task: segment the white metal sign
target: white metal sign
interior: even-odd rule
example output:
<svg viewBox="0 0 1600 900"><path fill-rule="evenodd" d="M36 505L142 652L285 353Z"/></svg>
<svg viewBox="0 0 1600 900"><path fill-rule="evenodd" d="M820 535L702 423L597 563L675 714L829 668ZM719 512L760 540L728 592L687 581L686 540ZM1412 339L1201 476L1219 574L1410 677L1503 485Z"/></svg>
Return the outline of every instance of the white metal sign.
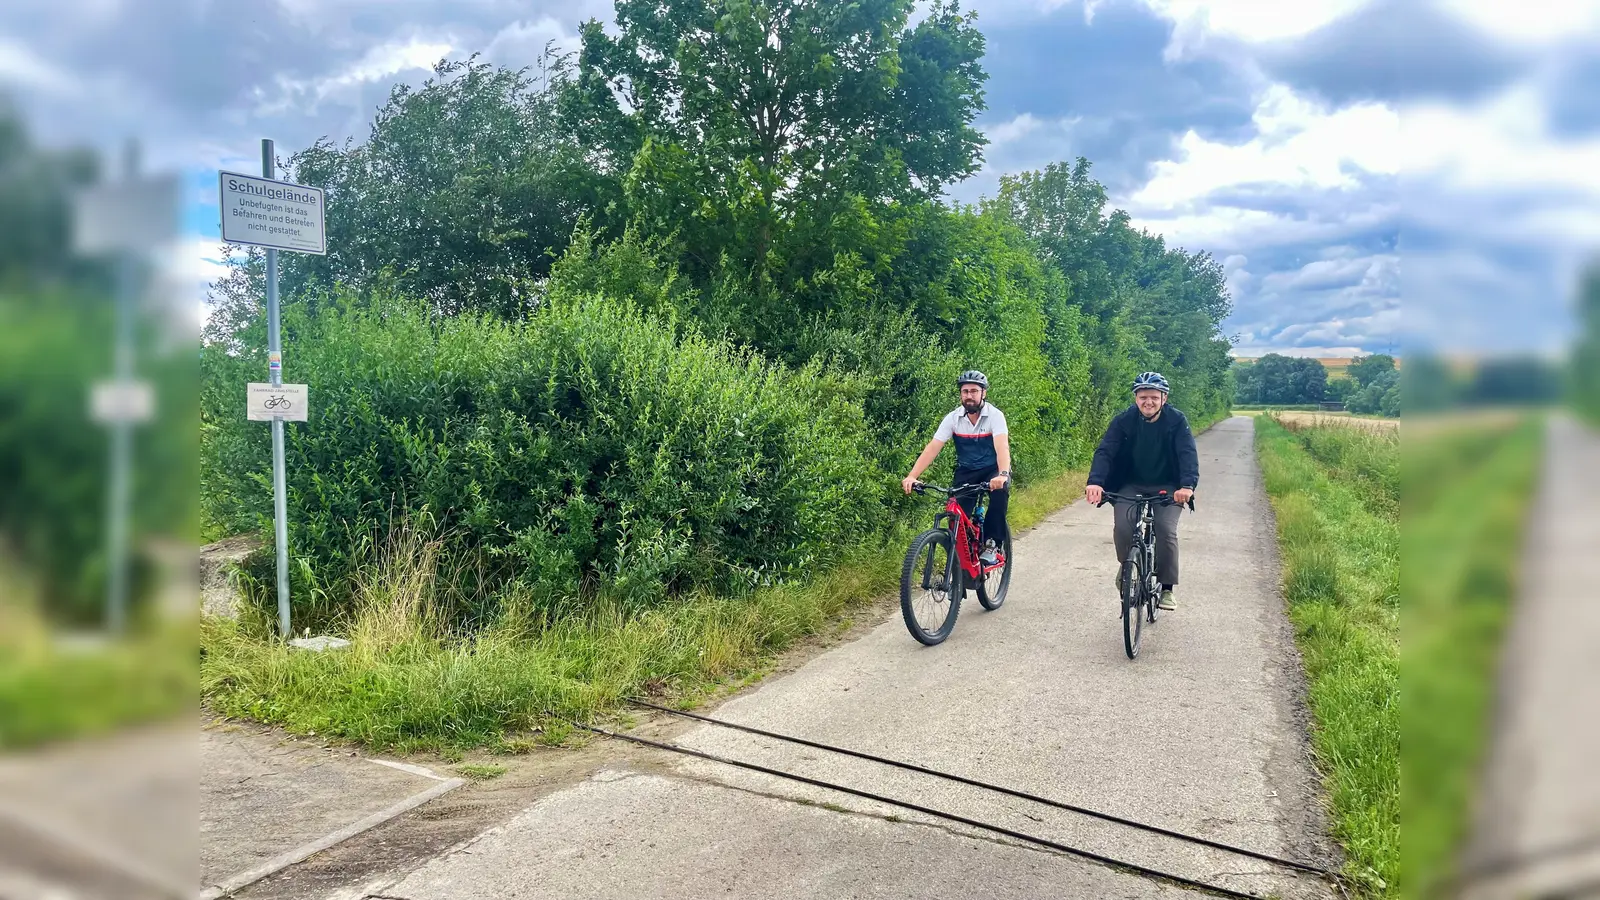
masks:
<svg viewBox="0 0 1600 900"><path fill-rule="evenodd" d="M140 422L148 421L152 417L154 405L152 388L148 383L139 381L121 382L98 383L93 387L91 410L94 420L101 423Z"/></svg>
<svg viewBox="0 0 1600 900"><path fill-rule="evenodd" d="M308 421L308 386L303 384L293 384L273 385L269 383L248 383L248 421L270 421L274 419L282 419L288 421Z"/></svg>
<svg viewBox="0 0 1600 900"><path fill-rule="evenodd" d="M177 235L179 214L179 188L176 176L167 175L98 185L80 190L73 198L72 240L75 251L85 255L127 251L136 252L166 243Z"/></svg>
<svg viewBox="0 0 1600 900"><path fill-rule="evenodd" d="M222 238L224 242L254 245L275 249L324 255L326 251L324 195L323 189L224 171L219 173Z"/></svg>

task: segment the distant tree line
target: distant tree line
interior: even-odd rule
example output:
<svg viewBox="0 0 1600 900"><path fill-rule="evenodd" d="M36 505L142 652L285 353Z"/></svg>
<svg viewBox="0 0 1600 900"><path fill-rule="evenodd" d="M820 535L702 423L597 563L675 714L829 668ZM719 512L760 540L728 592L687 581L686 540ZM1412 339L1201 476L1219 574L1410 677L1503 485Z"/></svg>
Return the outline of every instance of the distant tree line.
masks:
<svg viewBox="0 0 1600 900"><path fill-rule="evenodd" d="M1386 353L1357 357L1346 370L1343 378L1334 378L1318 359L1306 357L1294 357L1273 353L1248 364L1235 364L1233 371L1235 382L1235 403L1242 405L1307 405L1340 400L1350 412L1399 416L1401 406L1398 370L1395 359Z"/></svg>

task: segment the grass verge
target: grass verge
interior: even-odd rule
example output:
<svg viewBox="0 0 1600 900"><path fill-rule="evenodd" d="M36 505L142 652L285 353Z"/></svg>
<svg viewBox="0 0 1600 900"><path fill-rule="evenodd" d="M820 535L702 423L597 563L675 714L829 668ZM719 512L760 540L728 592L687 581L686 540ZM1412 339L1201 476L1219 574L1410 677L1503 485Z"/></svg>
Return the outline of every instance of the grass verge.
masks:
<svg viewBox="0 0 1600 900"><path fill-rule="evenodd" d="M874 547L860 548L808 583L761 590L746 598L691 597L639 615L626 615L604 605L551 622L521 613L513 601L498 620L467 638L447 636L432 606L438 547L421 535L401 533L382 563L358 587L358 605L346 628L351 647L332 653L295 651L270 638L270 623L246 617L238 621L207 619L202 625L201 691L215 713L277 724L292 732L343 738L386 751L432 750L452 755L476 747L515 753L534 742L561 743L573 737L559 716L587 722L617 710L624 697L645 695L688 704L721 686L741 684L765 674L780 652L838 620L851 607L896 590L909 532ZM1014 530L1028 528L1081 495L1084 473L1072 472L1017 490L1008 516Z"/></svg>
<svg viewBox="0 0 1600 900"><path fill-rule="evenodd" d="M39 617L12 597L0 609L0 752L20 751L59 742L100 736L127 726L172 719L194 709L198 693L193 658L195 639L193 625L167 623L143 627L122 638L73 643L51 633Z"/></svg>
<svg viewBox="0 0 1600 900"><path fill-rule="evenodd" d="M1397 484L1384 476L1399 465L1398 436L1332 424L1288 427L1271 416L1257 417L1256 443L1266 486L1276 512L1283 567L1284 591L1308 677L1314 751L1328 791L1334 833L1348 853L1347 874L1370 887L1372 894L1391 895L1398 880L1400 841L1398 666L1399 508Z"/></svg>
<svg viewBox="0 0 1600 900"><path fill-rule="evenodd" d="M1472 802L1490 724L1496 664L1515 590L1528 506L1537 486L1544 429L1541 416L1528 415L1515 420L1488 420L1429 432L1424 440L1408 440L1404 460L1406 526L1401 541L1406 573L1402 655L1404 751L1401 760L1406 837L1403 859L1403 897L1420 897L1435 880L1447 877L1469 831Z"/></svg>

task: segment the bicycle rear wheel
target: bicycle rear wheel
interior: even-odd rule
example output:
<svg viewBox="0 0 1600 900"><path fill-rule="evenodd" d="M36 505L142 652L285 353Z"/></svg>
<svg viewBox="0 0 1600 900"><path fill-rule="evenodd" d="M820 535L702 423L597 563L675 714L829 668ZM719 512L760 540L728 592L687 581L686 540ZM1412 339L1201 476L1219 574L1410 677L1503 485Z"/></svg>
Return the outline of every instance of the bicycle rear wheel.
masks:
<svg viewBox="0 0 1600 900"><path fill-rule="evenodd" d="M1144 612L1142 608L1143 578L1137 558L1135 548L1123 565L1121 576L1122 589L1123 627L1125 642L1125 652L1129 659L1135 659L1139 652Z"/></svg>
<svg viewBox="0 0 1600 900"><path fill-rule="evenodd" d="M963 592L963 573L953 551L950 533L940 529L930 529L913 539L904 560L901 583L901 607L906 626L916 640L930 646L943 642L952 631L958 615Z"/></svg>
<svg viewBox="0 0 1600 900"><path fill-rule="evenodd" d="M997 609L1004 603L1008 590L1012 572L1012 538L1008 536L998 549L1005 563L997 569L991 570L977 580L976 589L978 600L984 609L992 611Z"/></svg>

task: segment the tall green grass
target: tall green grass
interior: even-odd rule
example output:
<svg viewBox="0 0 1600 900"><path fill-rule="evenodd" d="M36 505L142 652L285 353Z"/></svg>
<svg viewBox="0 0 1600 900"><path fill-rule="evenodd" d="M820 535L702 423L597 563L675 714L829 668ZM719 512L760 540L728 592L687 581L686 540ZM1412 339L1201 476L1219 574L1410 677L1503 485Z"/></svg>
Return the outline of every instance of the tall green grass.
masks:
<svg viewBox="0 0 1600 900"><path fill-rule="evenodd" d="M1537 486L1543 431L1541 418L1533 416L1500 425L1469 424L1408 441L1404 457L1405 527L1401 542L1405 569L1402 722L1406 743L1401 762L1406 830L1403 859L1403 897L1423 897L1428 886L1449 875L1468 831L1489 723L1497 659L1515 591L1529 502Z"/></svg>
<svg viewBox="0 0 1600 900"><path fill-rule="evenodd" d="M532 741L561 742L568 736L560 717L589 720L615 712L624 697L644 695L689 703L715 689L760 677L794 641L846 622L851 608L896 590L903 554L913 532L929 525L936 505L924 499L911 523L873 541L838 547L810 578L731 596L700 591L642 611L607 602L604 595L553 605L510 588L495 600L496 617L468 631L452 625L449 611L457 605L459 565L436 526L401 526L357 574L351 612L328 625L353 643L342 651L319 653L292 650L274 639L269 615L251 606L238 621L207 619L202 626L201 689L213 712L279 725L291 731L347 739L381 750L459 752L468 748L518 749ZM1078 471L1018 486L1008 514L1013 530L1027 529L1083 495L1084 472ZM1212 415L1193 423L1202 432L1224 416Z"/></svg>
<svg viewBox="0 0 1600 900"><path fill-rule="evenodd" d="M382 555L359 575L353 613L334 625L353 642L342 651L319 653L293 650L270 638L271 621L252 609L239 621L207 619L202 630L201 688L214 712L280 725L291 731L347 739L378 749L456 752L470 748L517 749L531 741L560 742L568 736L559 716L588 721L615 711L625 697L647 694L671 701L691 701L718 687L761 676L784 649L839 622L850 608L895 590L909 531L840 552L832 565L807 582L766 587L736 599L701 592L645 611L631 611L600 601L552 614L547 604L523 602L514 591L503 597L497 619L468 635L451 630L439 606L447 586L437 577L446 541L424 528L396 530ZM1011 506L1010 523L1017 529L1029 527L1082 494L1083 472L1020 488Z"/></svg>
<svg viewBox="0 0 1600 900"><path fill-rule="evenodd" d="M121 728L175 718L196 708L198 686L194 664L195 635L193 624L150 616L137 616L125 634L70 642L40 609L38 575L29 580L20 568L0 557L0 752L18 751L61 742L102 736Z"/></svg>
<svg viewBox="0 0 1600 900"><path fill-rule="evenodd" d="M1377 894L1391 895L1397 880L1400 856L1398 609L1400 568L1399 561L1398 435L1332 424L1291 429L1269 416L1258 417L1256 439L1266 486L1276 512L1283 563L1284 590L1308 676L1310 706L1315 719L1313 745L1328 792L1335 834L1348 853L1347 872Z"/></svg>

